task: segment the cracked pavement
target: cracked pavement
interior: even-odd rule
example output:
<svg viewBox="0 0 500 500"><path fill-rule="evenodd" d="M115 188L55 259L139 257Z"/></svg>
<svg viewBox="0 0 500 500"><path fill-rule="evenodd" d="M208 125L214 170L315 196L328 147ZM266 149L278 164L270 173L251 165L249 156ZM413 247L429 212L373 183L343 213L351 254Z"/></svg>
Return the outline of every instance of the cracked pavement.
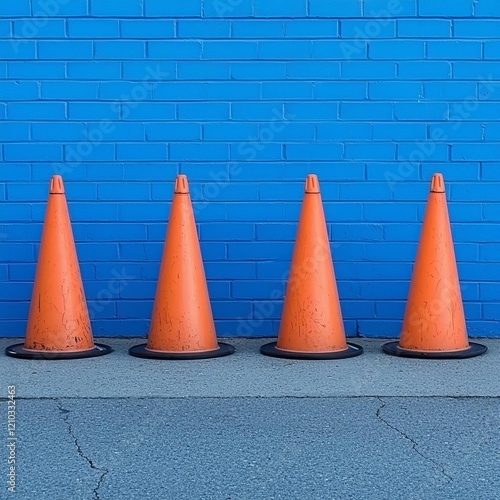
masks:
<svg viewBox="0 0 500 500"><path fill-rule="evenodd" d="M128 357L126 349L138 339L107 339L117 352L101 358L71 361L27 361L1 357L0 378L3 382L1 410L6 412L5 390L8 383L17 385L18 487L12 498L31 499L221 499L226 500L253 499L497 499L500 488L500 341L488 341L490 352L481 358L449 361L397 359L380 353L381 341L358 341L366 347L365 355L349 360L311 362L273 359L258 355L258 348L265 340L229 340L238 348L236 355L216 360L162 362ZM0 348L14 342L1 339Z"/></svg>

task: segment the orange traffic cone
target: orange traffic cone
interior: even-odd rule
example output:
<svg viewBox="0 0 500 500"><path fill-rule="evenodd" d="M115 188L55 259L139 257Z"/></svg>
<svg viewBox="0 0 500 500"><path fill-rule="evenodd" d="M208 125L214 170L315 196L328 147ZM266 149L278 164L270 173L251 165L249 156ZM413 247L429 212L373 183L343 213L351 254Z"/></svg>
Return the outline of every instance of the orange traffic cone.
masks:
<svg viewBox="0 0 500 500"><path fill-rule="evenodd" d="M149 335L148 343L133 347L128 351L131 355L144 358L167 359L198 359L224 356L234 353L234 347L226 344L218 344L216 334L200 248L186 175L179 175L176 180L175 190L168 227Z"/></svg>
<svg viewBox="0 0 500 500"><path fill-rule="evenodd" d="M24 344L14 345L6 349L6 355L27 359L68 359L94 357L110 353L112 349L106 345L94 344L89 315L78 262L62 177L54 176L51 181L50 190L37 267L26 335Z"/></svg>
<svg viewBox="0 0 500 500"><path fill-rule="evenodd" d="M339 359L360 355L363 351L362 347L346 342L343 322L320 191L317 175L308 175L306 182L305 192L286 293L283 312L277 341L260 347L262 354L276 357L302 359Z"/></svg>
<svg viewBox="0 0 500 500"><path fill-rule="evenodd" d="M476 356L485 353L488 347L475 343L469 343L459 281L443 178L442 174L435 174L432 179L430 192L423 224L420 242L414 268L400 341L387 343L383 347L384 352L392 355L419 358L464 358Z"/></svg>

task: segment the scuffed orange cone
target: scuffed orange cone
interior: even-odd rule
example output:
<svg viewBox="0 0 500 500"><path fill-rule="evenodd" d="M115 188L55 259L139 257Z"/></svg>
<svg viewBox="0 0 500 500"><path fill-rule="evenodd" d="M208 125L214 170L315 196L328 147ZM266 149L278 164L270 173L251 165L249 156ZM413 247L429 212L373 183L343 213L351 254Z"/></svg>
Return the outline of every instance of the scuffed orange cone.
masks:
<svg viewBox="0 0 500 500"><path fill-rule="evenodd" d="M179 175L176 180L173 200L150 329L148 343L136 346L129 350L130 354L137 357L163 359L196 359L218 357L234 353L234 347L226 344L218 344L216 334L203 264L186 175Z"/></svg>
<svg viewBox="0 0 500 500"><path fill-rule="evenodd" d="M430 192L425 215L407 303L400 341L388 343L382 346L385 352L392 355L421 358L464 358L477 356L486 352L487 347L480 344L469 342L462 300L443 178L442 174L435 174L432 179Z"/></svg>
<svg viewBox="0 0 500 500"><path fill-rule="evenodd" d="M28 359L69 359L99 356L111 352L111 348L104 345L94 344L90 321L70 220L62 177L54 176L51 181L50 190L39 255L25 340L24 344L14 345L6 349L6 355Z"/></svg>
<svg viewBox="0 0 500 500"><path fill-rule="evenodd" d="M307 176L304 198L286 293L282 317L277 341L260 347L262 354L276 357L302 359L339 359L360 355L364 350L356 344L347 344L346 339L323 208L317 175Z"/></svg>

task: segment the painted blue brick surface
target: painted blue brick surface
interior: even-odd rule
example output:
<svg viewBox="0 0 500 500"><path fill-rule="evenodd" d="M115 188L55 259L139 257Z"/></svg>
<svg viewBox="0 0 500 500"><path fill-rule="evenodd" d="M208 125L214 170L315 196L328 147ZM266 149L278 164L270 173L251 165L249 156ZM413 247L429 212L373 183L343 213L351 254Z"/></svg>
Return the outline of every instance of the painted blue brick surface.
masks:
<svg viewBox="0 0 500 500"><path fill-rule="evenodd" d="M435 171L444 172L470 334L498 337L500 262L500 5L497 0L236 0L70 0L1 0L0 11L0 321L3 335L23 335L24 331L50 176L64 175L90 311L96 335L142 335L147 332L175 175L188 174L218 334L268 336L277 332L306 174L319 174L348 335L393 336L399 334L430 178Z"/></svg>

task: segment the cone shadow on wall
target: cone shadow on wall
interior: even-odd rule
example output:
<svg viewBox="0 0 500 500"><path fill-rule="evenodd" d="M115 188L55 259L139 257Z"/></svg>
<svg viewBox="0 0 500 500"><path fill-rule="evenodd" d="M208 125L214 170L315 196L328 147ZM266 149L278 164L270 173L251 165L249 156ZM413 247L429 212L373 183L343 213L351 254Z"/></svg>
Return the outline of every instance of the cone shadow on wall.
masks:
<svg viewBox="0 0 500 500"><path fill-rule="evenodd" d="M199 359L225 356L234 353L234 347L228 344L218 343L212 313L201 253L186 175L179 175L176 180L174 196L172 204L150 329L147 343L133 347L128 351L131 355L144 358L165 359Z"/></svg>
<svg viewBox="0 0 500 500"><path fill-rule="evenodd" d="M474 357L482 354L488 350L486 346L468 341L466 324L447 204L443 174L434 174L432 181L407 303L400 341L383 344L383 351L392 355L407 357L445 359Z"/></svg>
<svg viewBox="0 0 500 500"><path fill-rule="evenodd" d="M75 245L68 209L62 176L54 176L51 181L50 190L37 266L25 340L24 344L19 344L8 347L5 352L9 356L27 359L69 359L95 357L110 353L112 348L101 344L94 344L89 315Z"/></svg>
<svg viewBox="0 0 500 500"><path fill-rule="evenodd" d="M262 354L275 357L302 359L338 359L356 356L362 354L363 350L359 345L346 343L343 320L340 305L319 184L317 175L307 176L305 192L286 292L282 317L277 341L260 347Z"/></svg>

